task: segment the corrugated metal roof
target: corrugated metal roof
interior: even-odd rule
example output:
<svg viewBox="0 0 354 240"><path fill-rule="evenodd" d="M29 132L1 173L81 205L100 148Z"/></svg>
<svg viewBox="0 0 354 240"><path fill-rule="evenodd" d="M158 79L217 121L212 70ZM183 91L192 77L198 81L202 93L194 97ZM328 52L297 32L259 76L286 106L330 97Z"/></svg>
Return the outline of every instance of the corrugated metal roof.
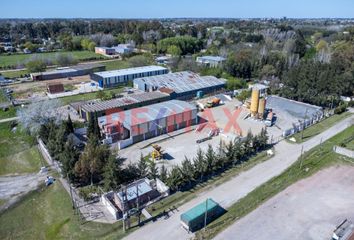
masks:
<svg viewBox="0 0 354 240"><path fill-rule="evenodd" d="M108 109L119 108L119 107L123 108L132 104L145 102L147 101L168 97L168 95L160 92L148 92L150 93L135 94L120 98L104 101L94 103L86 104L81 107L84 111L88 112L103 111Z"/></svg>
<svg viewBox="0 0 354 240"><path fill-rule="evenodd" d="M213 200L209 198L207 200L199 204L181 215L181 220L182 220L187 223L205 214L206 210L209 211L214 208L218 206L218 203L217 203Z"/></svg>
<svg viewBox="0 0 354 240"><path fill-rule="evenodd" d="M214 61L219 62L227 60L223 57L219 56L202 56L197 58L200 59L204 61Z"/></svg>
<svg viewBox="0 0 354 240"><path fill-rule="evenodd" d="M153 190L149 184L147 179L146 178L137 181L129 185L126 190L127 197L127 201L133 200L133 199L137 198L137 186L138 188L138 195L140 196L149 192ZM117 194L120 200L123 201L123 192L118 192Z"/></svg>
<svg viewBox="0 0 354 240"><path fill-rule="evenodd" d="M182 71L184 72L179 72L147 77L134 79L134 82L145 82L148 86L152 86L158 88L168 88L173 90L177 93L181 93L196 90L202 90L206 88L223 85L225 85L226 81L225 79L220 79L213 76L201 76L195 73L188 71Z"/></svg>
<svg viewBox="0 0 354 240"><path fill-rule="evenodd" d="M196 106L186 102L178 100L172 100L164 102L155 104L120 112L115 113L105 116L99 117L98 121L100 125L105 125L109 122L119 122L123 124L126 129L131 129L131 125L132 126L160 119L192 110L196 110Z"/></svg>
<svg viewBox="0 0 354 240"><path fill-rule="evenodd" d="M159 66L151 65L153 66L148 66L132 68L122 69L110 71L96 72L95 74L103 78L105 78L121 76L133 74L143 73L147 72L163 70L167 70L166 68Z"/></svg>

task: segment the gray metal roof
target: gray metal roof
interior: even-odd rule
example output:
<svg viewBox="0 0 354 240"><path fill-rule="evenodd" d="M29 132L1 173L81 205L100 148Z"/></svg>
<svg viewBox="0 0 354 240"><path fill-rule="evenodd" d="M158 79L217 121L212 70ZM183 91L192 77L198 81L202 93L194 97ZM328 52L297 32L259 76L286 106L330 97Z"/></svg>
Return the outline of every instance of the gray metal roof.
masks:
<svg viewBox="0 0 354 240"><path fill-rule="evenodd" d="M147 72L163 70L167 70L166 68L159 66L151 65L153 66L149 66L130 68L122 69L109 71L97 72L95 74L103 78L107 78L112 77L122 76L126 75L143 73Z"/></svg>
<svg viewBox="0 0 354 240"><path fill-rule="evenodd" d="M115 108L123 108L130 105L144 102L157 99L162 98L168 97L170 95L159 92L147 92L149 93L133 94L128 96L110 100L86 104L81 107L84 111L89 112L102 111Z"/></svg>
<svg viewBox="0 0 354 240"><path fill-rule="evenodd" d="M204 61L212 61L221 62L226 60L226 58L219 56L202 56L197 58L200 59Z"/></svg>
<svg viewBox="0 0 354 240"><path fill-rule="evenodd" d="M132 200L136 198L137 198L137 189L138 191L139 196L140 196L149 192L153 190L149 184L147 179L146 178L137 181L129 185L126 190L127 200L128 201ZM123 200L123 194L125 194L121 191L122 192L118 192L117 195L122 202Z"/></svg>
<svg viewBox="0 0 354 240"><path fill-rule="evenodd" d="M98 118L99 125L104 125L108 124L107 119L112 123L119 122L123 124L126 129L131 129L131 126L149 122L182 113L187 111L196 110L196 106L184 101L176 100L172 100L164 102L155 104L129 110L121 112L111 114L108 116L103 116Z"/></svg>
<svg viewBox="0 0 354 240"><path fill-rule="evenodd" d="M135 79L134 82L144 82L150 86L153 86L159 88L165 87L173 90L177 93L181 93L196 90L202 90L206 88L223 85L226 83L226 79L220 79L213 76L201 76L195 73L188 71L182 71L184 72L179 72L166 74Z"/></svg>

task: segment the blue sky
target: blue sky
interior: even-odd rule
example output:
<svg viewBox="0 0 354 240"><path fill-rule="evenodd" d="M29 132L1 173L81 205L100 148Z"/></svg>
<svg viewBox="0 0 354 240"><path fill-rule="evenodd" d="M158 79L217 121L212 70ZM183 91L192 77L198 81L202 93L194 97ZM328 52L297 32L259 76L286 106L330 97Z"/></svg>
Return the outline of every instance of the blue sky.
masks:
<svg viewBox="0 0 354 240"><path fill-rule="evenodd" d="M296 17L301 18L312 17L316 18L323 17L350 17L354 18L354 0L173 0L71 0L0 0L1 9L0 14L0 18L74 18L78 17L85 18L158 18L181 17L226 17L243 18L266 17Z"/></svg>

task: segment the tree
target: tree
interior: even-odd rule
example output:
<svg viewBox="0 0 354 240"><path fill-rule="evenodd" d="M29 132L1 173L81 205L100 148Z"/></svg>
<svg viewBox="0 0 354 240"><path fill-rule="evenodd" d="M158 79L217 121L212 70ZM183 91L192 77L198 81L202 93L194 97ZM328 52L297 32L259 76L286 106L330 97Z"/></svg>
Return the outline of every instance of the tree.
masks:
<svg viewBox="0 0 354 240"><path fill-rule="evenodd" d="M205 154L205 162L206 168L208 173L212 173L213 175L214 171L214 165L215 157L215 153L211 145L209 144L208 143L208 148Z"/></svg>
<svg viewBox="0 0 354 240"><path fill-rule="evenodd" d="M173 45L169 46L167 49L167 53L173 56L180 56L182 53L181 49L177 46Z"/></svg>
<svg viewBox="0 0 354 240"><path fill-rule="evenodd" d="M32 52L36 52L38 47L38 45L34 44L31 42L26 42L24 45L25 48Z"/></svg>
<svg viewBox="0 0 354 240"><path fill-rule="evenodd" d="M47 66L46 62L42 59L37 57L33 57L29 60L28 60L26 64L25 63L28 72L32 73L35 72L41 72L45 71L45 70Z"/></svg>
<svg viewBox="0 0 354 240"><path fill-rule="evenodd" d="M158 169L156 165L156 162L153 160L152 160L149 165L149 174L148 174L150 179L156 179L158 176Z"/></svg>
<svg viewBox="0 0 354 240"><path fill-rule="evenodd" d="M140 158L140 159L137 166L138 170L138 174L140 178L143 178L147 176L148 172L148 166L145 159L144 158L142 154L142 152Z"/></svg>
<svg viewBox="0 0 354 240"><path fill-rule="evenodd" d="M75 180L75 173L74 169L75 165L79 158L79 154L80 155L73 142L72 139L68 139L68 140L65 145L64 148L63 152L61 153L59 158L62 165L63 174L67 176L71 182Z"/></svg>
<svg viewBox="0 0 354 240"><path fill-rule="evenodd" d="M185 158L182 162L181 169L181 173L183 178L185 182L188 182L189 187L194 180L194 178L195 172L194 167L190 160L186 157Z"/></svg>
<svg viewBox="0 0 354 240"><path fill-rule="evenodd" d="M97 137L93 135L89 140L84 150L80 156L79 161L75 165L75 172L78 177L79 182L85 185L90 183L92 185L96 182L101 181L102 177L103 170L111 154L111 153L107 145L99 145Z"/></svg>
<svg viewBox="0 0 354 240"><path fill-rule="evenodd" d="M89 118L89 121L87 129L87 135L90 139L93 136L99 140L101 138L101 134L100 129L98 123L98 116L96 111L93 115L91 114Z"/></svg>
<svg viewBox="0 0 354 240"><path fill-rule="evenodd" d="M104 168L103 176L104 182L104 187L105 191L115 190L119 187L122 182L121 174L122 172L120 165L121 164L121 160L118 155L118 157L116 157L111 154L108 159L107 165Z"/></svg>
<svg viewBox="0 0 354 240"><path fill-rule="evenodd" d="M149 65L153 63L152 57L147 55L135 55L137 56L130 57L128 60L130 66L133 67L138 67L145 66Z"/></svg>
<svg viewBox="0 0 354 240"><path fill-rule="evenodd" d="M178 191L180 187L183 183L183 178L181 174L181 172L178 166L173 166L173 167L170 172L167 179L167 184L173 192L174 191Z"/></svg>
<svg viewBox="0 0 354 240"><path fill-rule="evenodd" d="M99 90L96 94L96 98L100 99L101 100L109 100L109 96L107 95L105 91Z"/></svg>
<svg viewBox="0 0 354 240"><path fill-rule="evenodd" d="M202 181L203 177L207 170L206 165L204 159L204 154L200 148L198 148L196 157L195 157L194 161L194 165L197 177L198 175L200 179L200 181Z"/></svg>
<svg viewBox="0 0 354 240"><path fill-rule="evenodd" d="M70 116L70 114L68 114L68 118L66 122L65 123L66 127L66 131L68 134L73 133L74 133L74 126Z"/></svg>
<svg viewBox="0 0 354 240"><path fill-rule="evenodd" d="M233 163L233 162L235 159L234 143L233 141L229 141L228 145L227 143L224 149L224 153L226 158L226 162L229 164Z"/></svg>
<svg viewBox="0 0 354 240"><path fill-rule="evenodd" d="M57 53L55 56L55 60L57 64L61 66L65 66L72 65L76 63L76 61L73 56L74 55L70 54Z"/></svg>
<svg viewBox="0 0 354 240"><path fill-rule="evenodd" d="M246 101L250 96L251 98L251 91L247 90L243 90L245 91L241 91L237 96L237 99L242 102Z"/></svg>
<svg viewBox="0 0 354 240"><path fill-rule="evenodd" d="M42 125L44 125L50 122L53 122L53 124L60 124L60 118L57 113L57 109L62 105L59 99L54 99L52 100L40 101L31 103L26 107L18 110L17 115L22 126L32 134L35 135L38 133Z"/></svg>
<svg viewBox="0 0 354 240"><path fill-rule="evenodd" d="M167 170L165 166L166 165L162 165L160 169L159 179L163 182L165 183L167 179L168 175L167 177Z"/></svg>

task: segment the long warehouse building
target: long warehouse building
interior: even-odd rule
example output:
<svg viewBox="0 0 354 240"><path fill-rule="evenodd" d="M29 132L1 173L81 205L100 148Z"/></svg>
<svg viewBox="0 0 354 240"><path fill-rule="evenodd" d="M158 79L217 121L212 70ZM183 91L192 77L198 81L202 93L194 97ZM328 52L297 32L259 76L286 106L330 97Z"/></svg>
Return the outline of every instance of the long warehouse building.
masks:
<svg viewBox="0 0 354 240"><path fill-rule="evenodd" d="M166 74L168 73L168 69L160 66L145 66L143 67L139 67L123 69L118 70L98 72L91 74L91 79L97 82L100 87L105 88L113 87L124 84L137 78Z"/></svg>
<svg viewBox="0 0 354 240"><path fill-rule="evenodd" d="M88 121L92 115L96 113L98 117L104 116L110 114L127 110L134 108L141 107L148 105L162 102L170 100L170 96L167 94L156 91L156 92L133 94L123 97L105 101L93 102L83 105L79 107L79 112L82 119Z"/></svg>
<svg viewBox="0 0 354 240"><path fill-rule="evenodd" d="M135 88L148 92L158 90L170 94L172 99L178 99L183 100L190 99L196 97L198 91L203 93L201 94L215 93L219 91L225 87L226 81L225 79L220 79L213 76L201 76L195 73L188 71L181 72L171 73L168 74L157 76L138 78L133 81Z"/></svg>
<svg viewBox="0 0 354 240"><path fill-rule="evenodd" d="M166 102L150 105L145 107L137 108L113 114L106 116L98 117L98 123L102 132L107 140L110 142L120 141L119 148L138 142L163 134L185 128L197 124L198 119L196 106L186 102L178 100L171 100Z"/></svg>

